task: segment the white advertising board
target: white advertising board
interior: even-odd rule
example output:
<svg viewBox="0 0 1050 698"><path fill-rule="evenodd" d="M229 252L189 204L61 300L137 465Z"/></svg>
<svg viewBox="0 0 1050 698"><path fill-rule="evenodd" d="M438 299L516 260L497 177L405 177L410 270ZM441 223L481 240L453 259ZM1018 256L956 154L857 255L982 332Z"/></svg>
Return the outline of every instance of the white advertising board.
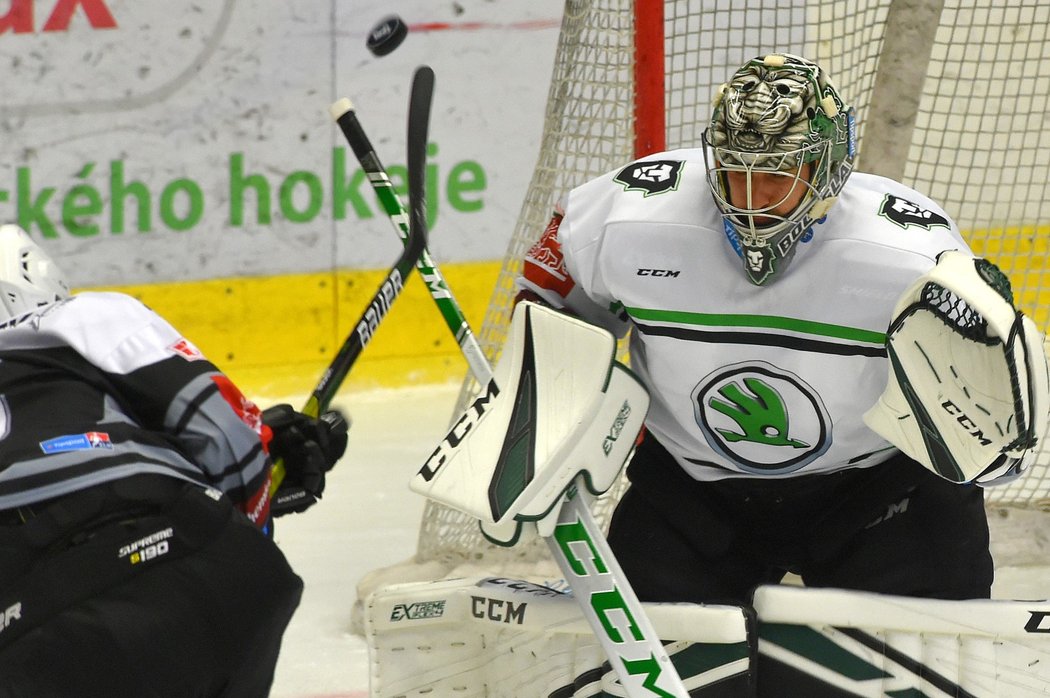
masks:
<svg viewBox="0 0 1050 698"><path fill-rule="evenodd" d="M0 220L20 222L62 265L74 286L134 284L389 266L400 245L349 148L327 113L331 102L348 96L395 183L403 185L408 92L414 67L426 62L437 74L427 169L432 254L438 260L464 262L502 258L535 164L562 8L560 0L533 0L527 3L480 0L447 2L360 0L270 2L259 0L0 0ZM371 27L396 12L411 28L405 42L388 56L374 57L364 45Z"/></svg>

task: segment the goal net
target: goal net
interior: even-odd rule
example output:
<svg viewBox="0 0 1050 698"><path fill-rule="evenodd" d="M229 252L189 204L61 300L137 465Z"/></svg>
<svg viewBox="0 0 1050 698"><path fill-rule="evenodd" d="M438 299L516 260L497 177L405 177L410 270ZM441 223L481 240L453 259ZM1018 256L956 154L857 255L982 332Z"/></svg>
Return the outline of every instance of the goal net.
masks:
<svg viewBox="0 0 1050 698"><path fill-rule="evenodd" d="M857 169L891 176L931 196L953 215L977 254L992 258L1010 276L1018 304L1046 333L1050 311L1050 272L1046 267L1050 222L1050 70L1048 33L1050 4L1040 0L652 0L566 0L553 71L538 160L478 338L493 363L504 342L523 255L544 230L556 200L569 189L644 154L672 148L697 146L708 120L713 92L736 68L751 57L775 51L800 54L823 65L858 116L859 153ZM430 502L424 512L416 557L404 566L378 571L362 582L358 598L385 582L498 573L536 581L560 577L544 545L532 541L507 549L491 546L479 534L476 521ZM987 490L991 505L1047 509L1050 449L1044 448L1028 475L1013 485ZM605 524L623 484L598 502L595 517ZM468 377L459 403L462 408L478 388Z"/></svg>

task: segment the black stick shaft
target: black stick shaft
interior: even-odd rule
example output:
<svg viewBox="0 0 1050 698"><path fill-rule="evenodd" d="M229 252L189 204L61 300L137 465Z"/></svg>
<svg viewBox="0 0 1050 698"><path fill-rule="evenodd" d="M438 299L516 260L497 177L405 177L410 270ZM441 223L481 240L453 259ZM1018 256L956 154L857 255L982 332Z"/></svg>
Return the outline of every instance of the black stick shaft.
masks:
<svg viewBox="0 0 1050 698"><path fill-rule="evenodd" d="M427 66L421 66L414 75L410 100L407 138L410 211L408 236L400 255L352 331L347 337L316 384L302 411L306 415L316 417L326 410L347 375L394 301L401 293L405 280L426 248L427 243L425 189L425 159L434 82L434 72ZM349 100L341 100L333 106L333 115L344 132L350 119L354 120ZM273 466L270 493L275 493L286 473L283 462L279 460ZM347 110L337 113L337 109L345 101Z"/></svg>
<svg viewBox="0 0 1050 698"><path fill-rule="evenodd" d="M407 139L407 155L410 207L408 239L401 254L360 319L313 390L309 404L316 404L318 414L325 409L365 346L370 341L377 326L403 288L404 283L426 245L425 159L434 82L434 73L428 66L421 66L414 75L410 100ZM345 111L336 118L341 128L352 120L352 111Z"/></svg>

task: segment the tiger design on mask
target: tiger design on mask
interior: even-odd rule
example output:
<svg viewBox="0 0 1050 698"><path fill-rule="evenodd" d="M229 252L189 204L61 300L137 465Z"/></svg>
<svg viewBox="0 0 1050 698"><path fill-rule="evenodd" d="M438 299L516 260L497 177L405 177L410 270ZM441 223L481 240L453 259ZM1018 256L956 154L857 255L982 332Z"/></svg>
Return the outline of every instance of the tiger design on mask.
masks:
<svg viewBox="0 0 1050 698"><path fill-rule="evenodd" d="M719 147L753 153L783 153L797 150L810 144L808 137L810 131L808 111L816 104L813 86L807 77L793 70L771 69L763 65L751 63L737 72L726 87L720 107L721 117L712 124L713 144Z"/></svg>

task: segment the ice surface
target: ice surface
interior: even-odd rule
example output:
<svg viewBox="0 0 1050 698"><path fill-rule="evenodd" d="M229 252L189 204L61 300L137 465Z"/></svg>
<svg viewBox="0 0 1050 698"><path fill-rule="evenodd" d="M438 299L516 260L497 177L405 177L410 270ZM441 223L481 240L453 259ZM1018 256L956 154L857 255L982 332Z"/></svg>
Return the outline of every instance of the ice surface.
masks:
<svg viewBox="0 0 1050 698"><path fill-rule="evenodd" d="M303 514L286 516L276 522L275 539L305 583L304 598L286 633L271 695L275 698L366 698L368 694L368 664L365 640L350 633L350 619L358 582L367 571L401 561L414 554L424 499L407 489L409 480L443 436L459 392L458 384L372 391L339 398L333 403L353 419L346 455L329 474L323 500Z"/></svg>

